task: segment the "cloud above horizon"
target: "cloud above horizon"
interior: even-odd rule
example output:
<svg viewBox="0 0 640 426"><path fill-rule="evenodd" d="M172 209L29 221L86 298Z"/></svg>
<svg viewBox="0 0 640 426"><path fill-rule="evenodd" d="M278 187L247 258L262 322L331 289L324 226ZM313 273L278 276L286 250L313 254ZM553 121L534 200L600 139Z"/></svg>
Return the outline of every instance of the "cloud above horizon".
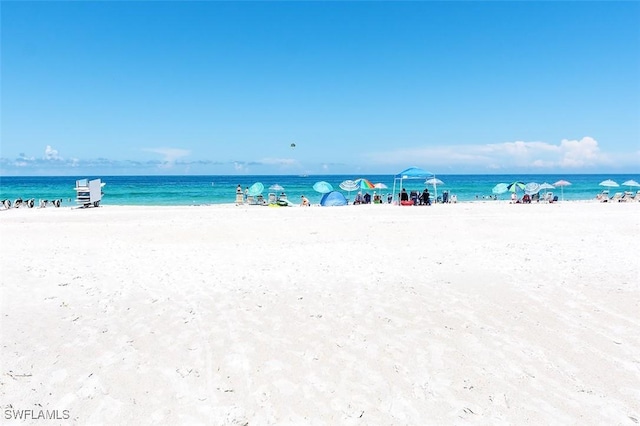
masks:
<svg viewBox="0 0 640 426"><path fill-rule="evenodd" d="M267 157L254 160L238 160L216 161L204 159L190 160L186 158L192 154L190 150L178 148L144 148L139 151L160 155L161 159L131 160L116 160L104 158L82 159L63 155L51 145L46 145L41 156L33 156L21 153L14 159L0 158L0 171L5 174L77 173L81 172L141 174L166 173L169 169L174 173L240 173L244 174L279 173L298 173L304 169L305 173L316 173L369 171L402 167L410 163L422 166L441 173L447 171L482 173L508 173L516 171L524 171L530 173L541 173L561 171L576 173L597 171L597 167L616 170L626 169L632 171L637 169L640 162L640 150L624 153L604 153L594 138L587 136L580 139L564 139L556 144L540 141L520 141L475 145L469 144L403 148L390 151L366 153L361 158L368 169L361 164L332 163L320 158L316 165L292 158Z"/></svg>
<svg viewBox="0 0 640 426"><path fill-rule="evenodd" d="M143 148L142 151L152 153L159 154L164 157L161 161L160 167L167 168L173 167L178 159L189 156L192 151L183 149L176 148Z"/></svg>
<svg viewBox="0 0 640 426"><path fill-rule="evenodd" d="M496 171L515 168L538 169L542 172L549 169L566 169L571 170L601 166L615 166L614 156L602 152L597 141L593 137L586 136L579 140L572 140L564 139L557 144L539 141L528 142L524 141L507 142L478 145L466 144L402 149L368 154L370 160L379 164L393 164L410 159L417 164L428 164L436 166L474 166ZM632 164L633 159L627 158L622 162ZM636 162L640 156L636 153Z"/></svg>

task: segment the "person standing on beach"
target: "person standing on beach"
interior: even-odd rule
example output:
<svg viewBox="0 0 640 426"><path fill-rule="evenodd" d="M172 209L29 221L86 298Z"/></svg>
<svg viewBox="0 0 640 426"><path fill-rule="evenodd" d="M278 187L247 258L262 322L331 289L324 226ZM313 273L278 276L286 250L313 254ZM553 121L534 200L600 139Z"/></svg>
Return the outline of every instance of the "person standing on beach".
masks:
<svg viewBox="0 0 640 426"><path fill-rule="evenodd" d="M249 189L250 188L246 187L244 193L244 201L246 202L248 198L248 195Z"/></svg>
<svg viewBox="0 0 640 426"><path fill-rule="evenodd" d="M239 183L236 189L236 204L242 204L243 202L243 194L242 189L240 184Z"/></svg>

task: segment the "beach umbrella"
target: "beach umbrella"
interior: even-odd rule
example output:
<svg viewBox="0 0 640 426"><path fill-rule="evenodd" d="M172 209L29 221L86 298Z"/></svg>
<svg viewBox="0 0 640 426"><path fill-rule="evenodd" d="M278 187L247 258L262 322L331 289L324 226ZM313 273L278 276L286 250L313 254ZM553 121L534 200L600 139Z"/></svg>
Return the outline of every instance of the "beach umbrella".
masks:
<svg viewBox="0 0 640 426"><path fill-rule="evenodd" d="M388 189L388 187L386 184L382 183L376 183L375 185L374 183L374 188L379 190ZM382 195L382 191L379 191L380 198L381 202L383 199Z"/></svg>
<svg viewBox="0 0 640 426"><path fill-rule="evenodd" d="M544 183L540 185L540 190L551 189L555 189L555 186L552 185L546 182L544 182Z"/></svg>
<svg viewBox="0 0 640 426"><path fill-rule="evenodd" d="M444 185L444 182L434 176L430 178L428 178L425 182L425 184L429 185L433 185L434 189L434 199L437 200L437 185Z"/></svg>
<svg viewBox="0 0 640 426"><path fill-rule="evenodd" d="M358 189L359 187L357 183L355 181L351 180L346 180L342 182L339 185L340 188L346 191L353 191Z"/></svg>
<svg viewBox="0 0 640 426"><path fill-rule="evenodd" d="M249 187L248 191L248 195L251 196L255 196L259 195L263 192L264 188L264 186L261 182L257 182L255 183Z"/></svg>
<svg viewBox="0 0 640 426"><path fill-rule="evenodd" d="M334 190L331 184L325 181L318 181L320 182L316 182L313 186L313 189L317 192L324 194L328 193Z"/></svg>
<svg viewBox="0 0 640 426"><path fill-rule="evenodd" d="M517 192L517 189L523 190L523 192L525 188L525 184L523 182L519 181L514 181L516 182L513 182L507 186L507 190L511 192Z"/></svg>
<svg viewBox="0 0 640 426"><path fill-rule="evenodd" d="M525 185L524 192L529 195L533 195L539 192L541 188L541 185L535 182L530 182Z"/></svg>
<svg viewBox="0 0 640 426"><path fill-rule="evenodd" d="M540 190L556 189L555 188L555 186L546 182L544 182L544 183L540 185ZM546 194L545 197L544 199L546 199Z"/></svg>
<svg viewBox="0 0 640 426"><path fill-rule="evenodd" d="M343 190L348 191L349 197L350 199L350 192L359 189L358 185L355 181L351 180L345 180L339 184L339 187Z"/></svg>
<svg viewBox="0 0 640 426"><path fill-rule="evenodd" d="M388 189L388 186L386 184L382 183L376 183L375 185L374 183L374 188L379 189Z"/></svg>
<svg viewBox="0 0 640 426"><path fill-rule="evenodd" d="M493 187L492 192L492 193L497 195L502 194L508 191L508 185L505 183L500 183Z"/></svg>
<svg viewBox="0 0 640 426"><path fill-rule="evenodd" d="M600 186L604 186L608 188L609 189L615 187L619 187L619 184L618 184L614 181L610 179L608 179L599 183Z"/></svg>
<svg viewBox="0 0 640 426"><path fill-rule="evenodd" d="M358 188L363 189L373 189L376 187L375 186L372 182L367 179L363 178L360 178L355 180L355 182L358 186Z"/></svg>
<svg viewBox="0 0 640 426"><path fill-rule="evenodd" d="M640 187L640 183L639 183L634 180L628 180L624 182L623 181L622 186L628 186L629 188L630 191L631 189L631 187Z"/></svg>
<svg viewBox="0 0 640 426"><path fill-rule="evenodd" d="M273 184L275 185L271 185L268 189L272 191L277 192L284 191L284 187L278 184Z"/></svg>
<svg viewBox="0 0 640 426"><path fill-rule="evenodd" d="M567 186L571 185L571 183L565 180L560 180L552 184L556 187L561 187L561 192L562 202L563 200L563 189L566 185Z"/></svg>

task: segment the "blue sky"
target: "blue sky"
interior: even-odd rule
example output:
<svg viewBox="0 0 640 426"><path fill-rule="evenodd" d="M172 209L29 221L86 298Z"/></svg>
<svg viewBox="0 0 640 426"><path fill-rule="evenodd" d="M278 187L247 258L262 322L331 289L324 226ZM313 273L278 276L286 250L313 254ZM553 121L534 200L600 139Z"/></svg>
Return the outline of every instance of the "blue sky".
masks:
<svg viewBox="0 0 640 426"><path fill-rule="evenodd" d="M1 2L1 130L0 175L163 174L308 174L393 173L414 165L439 173L638 173L640 164L640 2L196 2Z"/></svg>

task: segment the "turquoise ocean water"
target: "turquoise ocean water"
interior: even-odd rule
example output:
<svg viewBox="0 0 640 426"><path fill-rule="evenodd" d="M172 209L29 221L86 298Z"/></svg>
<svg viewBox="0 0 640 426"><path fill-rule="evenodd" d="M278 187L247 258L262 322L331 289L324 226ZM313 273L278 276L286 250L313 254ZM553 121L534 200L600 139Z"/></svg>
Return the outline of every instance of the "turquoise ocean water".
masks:
<svg viewBox="0 0 640 426"><path fill-rule="evenodd" d="M97 176L57 177L0 177L0 198L9 200L34 198L37 204L40 199L63 199L62 206L75 206L75 180L86 178L100 178L105 184L102 205L199 205L233 203L235 199L235 191L238 184L244 188L260 181L265 187L264 196L271 192L268 188L275 184L282 186L290 200L296 201L304 194L314 204L319 202L322 196L311 188L316 181L327 181L339 190L338 185L344 180L364 177L372 182L386 184L389 189L375 190L385 195L393 191L394 175L322 175L300 176L287 175L251 176ZM439 196L445 189L451 195L456 194L459 202L488 199L494 186L499 183L524 182L553 183L561 179L568 180L572 184L563 188L564 200L589 200L604 189L599 183L609 178L620 184L631 179L640 182L640 174L610 175L593 174L588 175L437 175L445 183L437 188ZM403 180L403 186L408 190L422 190L425 186L423 179ZM621 192L631 189L635 193L639 188L616 187L610 189L610 193ZM561 189L557 188L551 192L561 197ZM502 194L498 199L508 199L509 194ZM433 195L433 186L428 187ZM352 191L350 200L356 195Z"/></svg>

